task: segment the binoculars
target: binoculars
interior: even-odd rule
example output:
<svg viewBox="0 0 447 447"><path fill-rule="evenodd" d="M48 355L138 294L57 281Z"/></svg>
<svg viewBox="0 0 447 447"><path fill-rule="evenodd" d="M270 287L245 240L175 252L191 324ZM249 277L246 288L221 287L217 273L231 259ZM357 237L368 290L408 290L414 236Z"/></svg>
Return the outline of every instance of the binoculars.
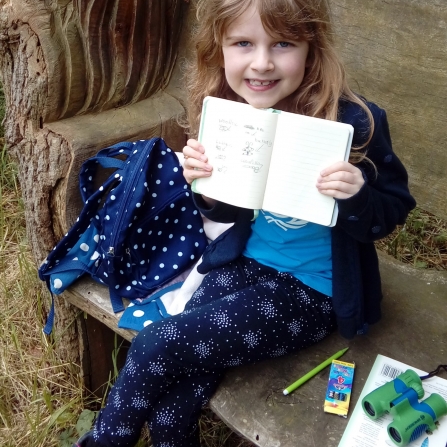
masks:
<svg viewBox="0 0 447 447"><path fill-rule="evenodd" d="M438 424L438 419L447 413L447 403L439 394L433 393L424 401L418 402L424 395L421 378L412 370L408 370L391 381L373 391L364 397L362 401L363 410L370 419L376 420L386 413L390 413L393 417L393 421L388 425L387 430L390 439L398 446L404 446L420 437L423 433L432 433Z"/></svg>

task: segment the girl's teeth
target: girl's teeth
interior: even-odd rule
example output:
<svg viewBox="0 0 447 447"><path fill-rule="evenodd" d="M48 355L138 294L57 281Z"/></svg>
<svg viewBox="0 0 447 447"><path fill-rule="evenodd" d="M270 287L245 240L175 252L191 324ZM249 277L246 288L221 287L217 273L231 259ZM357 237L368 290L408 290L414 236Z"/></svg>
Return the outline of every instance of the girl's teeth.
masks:
<svg viewBox="0 0 447 447"><path fill-rule="evenodd" d="M270 84L274 81L263 81L251 80L249 81L251 85L258 86L262 85L265 86Z"/></svg>

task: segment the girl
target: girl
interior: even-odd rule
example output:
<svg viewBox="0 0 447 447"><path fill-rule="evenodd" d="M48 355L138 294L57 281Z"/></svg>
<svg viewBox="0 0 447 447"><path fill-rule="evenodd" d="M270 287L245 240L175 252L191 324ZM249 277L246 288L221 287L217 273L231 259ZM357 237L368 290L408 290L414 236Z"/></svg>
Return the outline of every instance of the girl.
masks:
<svg viewBox="0 0 447 447"><path fill-rule="evenodd" d="M189 90L188 119L192 136L197 135L202 99L208 95L244 102L258 108L273 108L349 123L355 128L350 163L341 161L323 170L315 185L321 193L335 198L340 206L336 227L330 228L300 221L300 225L290 225L288 216L278 216L261 210L254 221L254 210L240 209L195 194L195 200L202 213L213 220L236 223L206 249L200 271L207 275L182 314L155 323L142 330L134 340L125 365L95 423L95 428L78 442L77 446L133 446L138 440L142 426L147 420L154 447L200 446L197 420L203 405L213 394L227 368L283 355L308 346L322 339L337 327L344 336L351 338L379 319L381 294L378 264L373 241L390 233L398 224L402 224L415 203L408 190L406 170L392 151L385 111L353 94L346 83L343 69L334 51L327 5L324 0L198 0L198 29L196 37L196 58L189 70ZM189 183L198 178L212 175L205 148L191 138L183 150L185 158L184 175Z"/></svg>

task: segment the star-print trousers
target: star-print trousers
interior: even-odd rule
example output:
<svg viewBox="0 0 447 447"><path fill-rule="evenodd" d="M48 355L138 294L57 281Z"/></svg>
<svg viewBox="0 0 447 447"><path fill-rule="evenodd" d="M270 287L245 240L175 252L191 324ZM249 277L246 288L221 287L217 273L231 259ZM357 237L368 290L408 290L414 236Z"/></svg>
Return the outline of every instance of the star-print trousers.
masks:
<svg viewBox="0 0 447 447"><path fill-rule="evenodd" d="M330 298L306 286L290 274L280 273L249 258L242 257L233 262L210 272L193 295L183 313L154 323L144 328L133 341L124 366L108 397L107 403L98 416L92 435L98 445L108 447L133 446L137 443L144 423L148 422L151 438L155 447L200 447L198 421L202 407L214 393L227 368L252 363L286 354L301 349L321 340L335 328L335 319Z"/></svg>

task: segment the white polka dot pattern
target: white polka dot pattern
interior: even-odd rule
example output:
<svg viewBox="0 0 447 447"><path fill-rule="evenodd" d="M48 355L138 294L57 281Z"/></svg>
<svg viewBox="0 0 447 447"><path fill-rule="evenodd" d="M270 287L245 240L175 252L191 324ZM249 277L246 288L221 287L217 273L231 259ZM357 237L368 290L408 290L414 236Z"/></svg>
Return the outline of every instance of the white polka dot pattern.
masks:
<svg viewBox="0 0 447 447"><path fill-rule="evenodd" d="M42 281L48 278L51 291L56 294L61 293L81 275L87 272L94 279L109 286L114 310L122 310L121 296L131 299L143 298L190 266L202 253L207 243L200 215L194 205L191 193L182 173L178 158L160 137L134 143L126 142L104 149L83 164L80 174L80 190L84 203L84 207L77 221L48 257L38 272ZM102 185L97 185L100 167L115 169ZM144 318L146 325L151 323L150 319Z"/></svg>

